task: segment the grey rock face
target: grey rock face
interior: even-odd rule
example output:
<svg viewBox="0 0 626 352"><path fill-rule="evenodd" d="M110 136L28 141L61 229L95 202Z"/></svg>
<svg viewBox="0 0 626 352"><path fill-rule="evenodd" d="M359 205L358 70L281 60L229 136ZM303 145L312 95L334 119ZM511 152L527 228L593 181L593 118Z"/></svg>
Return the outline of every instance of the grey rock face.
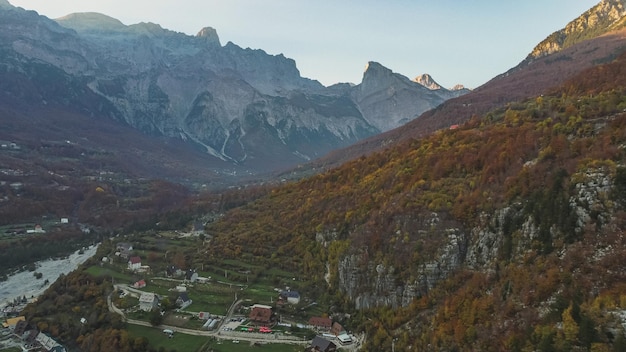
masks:
<svg viewBox="0 0 626 352"><path fill-rule="evenodd" d="M398 126L453 95L436 93L372 63L359 86L339 85L327 88L316 81L301 77L294 61L281 55L269 55L262 50L244 49L230 42L222 47L216 29L205 27L194 36L167 30L154 23L125 25L116 19L97 13L72 14L52 21L33 12L16 8L7 3L0 8L0 44L4 50L11 50L26 60L34 60L59 68L81 81L91 90L107 100L117 109L116 117L145 133L183 139L198 146L220 159L246 166L255 171L267 171L294 165L322 156L332 150L347 146L361 139Z"/></svg>
<svg viewBox="0 0 626 352"><path fill-rule="evenodd" d="M533 209L526 204L514 203L490 213L482 213L477 225L467 230L451 227L428 232L441 223L437 214L433 213L430 220L421 222L420 228L414 229L415 233L427 233L438 238L442 238L435 253L420 264L406 270L411 271L411 278L401 276L398 269L384 263L373 262L366 247L349 253L340 260L337 271L339 289L343 292L354 302L357 309L364 309L380 306L400 307L409 305L413 300L425 294L443 280L447 279L459 269L494 272L498 261L514 261L522 258L541 241L541 226L548 226L553 243L566 242L565 238L580 233L588 226L594 226L600 233L614 216L615 204L610 197L614 184L611 176L612 172L606 166L581 170L570 176L571 191L568 198L568 208L562 210L575 215L574 234L570 233L558 224L539 224L537 219L533 216ZM611 245L599 245L595 255L600 258L608 251L612 250ZM568 250L566 243L563 248L554 249L564 253ZM333 241L332 236L324 236L324 241Z"/></svg>
<svg viewBox="0 0 626 352"><path fill-rule="evenodd" d="M377 62L369 62L363 76L362 82L352 89L352 96L366 120L381 131L386 131L400 126L414 119L422 113L435 107L449 99L467 93L467 90L461 90L451 91L429 82L415 82L386 68Z"/></svg>

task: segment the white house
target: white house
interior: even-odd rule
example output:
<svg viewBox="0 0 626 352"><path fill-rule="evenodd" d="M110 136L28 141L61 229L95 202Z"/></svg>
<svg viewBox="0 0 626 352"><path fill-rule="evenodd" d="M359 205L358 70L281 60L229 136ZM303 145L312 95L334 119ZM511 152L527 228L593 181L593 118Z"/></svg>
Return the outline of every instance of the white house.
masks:
<svg viewBox="0 0 626 352"><path fill-rule="evenodd" d="M141 267L141 258L137 256L134 256L130 258L128 262L128 268L129 270L136 271L140 269Z"/></svg>
<svg viewBox="0 0 626 352"><path fill-rule="evenodd" d="M144 311L151 311L156 308L157 308L158 302L158 297L153 293L149 293L145 292L141 294L139 301L139 308Z"/></svg>

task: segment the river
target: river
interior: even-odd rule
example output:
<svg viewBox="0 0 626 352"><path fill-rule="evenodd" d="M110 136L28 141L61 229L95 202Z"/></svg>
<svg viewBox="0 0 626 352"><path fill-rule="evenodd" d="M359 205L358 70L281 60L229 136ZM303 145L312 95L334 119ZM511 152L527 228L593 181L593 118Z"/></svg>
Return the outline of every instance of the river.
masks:
<svg viewBox="0 0 626 352"><path fill-rule="evenodd" d="M25 296L28 299L41 295L50 285L56 281L61 274L67 274L74 270L88 259L95 255L98 245L94 245L83 250L83 252L77 251L65 258L61 259L52 259L41 261L35 263L36 267L35 272L43 274L40 279L35 279L34 272L28 271L19 272L8 277L6 281L0 282L0 308L11 302L16 298Z"/></svg>

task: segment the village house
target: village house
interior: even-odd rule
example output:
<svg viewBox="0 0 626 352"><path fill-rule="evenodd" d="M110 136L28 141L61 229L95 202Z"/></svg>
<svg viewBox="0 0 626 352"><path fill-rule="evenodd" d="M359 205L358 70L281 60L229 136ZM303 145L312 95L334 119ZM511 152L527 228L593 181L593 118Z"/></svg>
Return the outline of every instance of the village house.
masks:
<svg viewBox="0 0 626 352"><path fill-rule="evenodd" d="M175 265L171 265L166 268L166 276L169 277L180 277L184 275L186 273Z"/></svg>
<svg viewBox="0 0 626 352"><path fill-rule="evenodd" d="M26 331L28 327L28 323L24 320L21 320L16 323L13 329L13 331L14 335L18 337L23 338L24 334Z"/></svg>
<svg viewBox="0 0 626 352"><path fill-rule="evenodd" d="M132 271L136 271L140 269L141 267L141 258L138 256L134 256L130 258L128 262L128 269Z"/></svg>
<svg viewBox="0 0 626 352"><path fill-rule="evenodd" d="M188 282L192 283L197 281L199 276L197 272L194 270L189 269L186 273L185 276L185 281Z"/></svg>
<svg viewBox="0 0 626 352"><path fill-rule="evenodd" d="M25 330L21 335L16 334L18 333L14 333L16 336L20 337L26 348L31 348L38 345L38 343L36 339L40 332L36 329Z"/></svg>
<svg viewBox="0 0 626 352"><path fill-rule="evenodd" d="M5 328L14 329L17 324L21 321L25 321L26 320L24 316L19 316L17 317L5 319L7 320L1 325Z"/></svg>
<svg viewBox="0 0 626 352"><path fill-rule="evenodd" d="M181 292L178 297L176 301L176 303L182 311L184 309L193 303L193 301L191 300L186 292Z"/></svg>
<svg viewBox="0 0 626 352"><path fill-rule="evenodd" d="M56 341L49 336L41 332L36 336L36 341L42 346L45 351L65 351L65 349Z"/></svg>
<svg viewBox="0 0 626 352"><path fill-rule="evenodd" d="M121 251L123 250L128 251L132 251L133 249L133 247L131 243L123 242L119 242L116 246L116 251Z"/></svg>
<svg viewBox="0 0 626 352"><path fill-rule="evenodd" d="M256 304L252 306L249 316L250 321L256 324L263 325L268 325L272 323L274 316L272 311L272 307L264 305Z"/></svg>
<svg viewBox="0 0 626 352"><path fill-rule="evenodd" d="M146 281L143 279L141 279L133 284L133 287L137 289L140 289L146 287Z"/></svg>
<svg viewBox="0 0 626 352"><path fill-rule="evenodd" d="M338 336L345 332L345 330L342 325L337 322L334 322L332 325L330 332L332 334L336 336Z"/></svg>
<svg viewBox="0 0 626 352"><path fill-rule="evenodd" d="M34 229L31 229L27 230L27 233L31 234L36 233L44 233L46 232L39 223L34 226Z"/></svg>
<svg viewBox="0 0 626 352"><path fill-rule="evenodd" d="M313 352L332 352L337 350L337 346L334 343L319 336L316 336L312 341L310 351Z"/></svg>
<svg viewBox="0 0 626 352"><path fill-rule="evenodd" d="M116 248L116 252L115 254L123 259L127 259L131 257L133 248L132 244L123 242L121 242L117 244Z"/></svg>
<svg viewBox="0 0 626 352"><path fill-rule="evenodd" d="M285 290L280 292L279 297L279 301L287 302L288 303L293 305L297 305L300 301L300 294L296 291L289 290Z"/></svg>
<svg viewBox="0 0 626 352"><path fill-rule="evenodd" d="M157 308L158 304L158 297L153 293L149 293L145 292L141 294L139 301L139 307L141 310L149 312L150 311Z"/></svg>
<svg viewBox="0 0 626 352"><path fill-rule="evenodd" d="M332 323L332 319L330 318L318 317L313 317L309 319L309 326L320 331L328 331L331 329Z"/></svg>

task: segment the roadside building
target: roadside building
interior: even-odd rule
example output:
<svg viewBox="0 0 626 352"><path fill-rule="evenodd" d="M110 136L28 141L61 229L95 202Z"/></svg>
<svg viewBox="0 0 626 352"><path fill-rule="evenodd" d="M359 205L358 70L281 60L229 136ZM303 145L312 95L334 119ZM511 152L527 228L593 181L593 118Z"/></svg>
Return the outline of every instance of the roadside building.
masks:
<svg viewBox="0 0 626 352"><path fill-rule="evenodd" d="M332 320L331 318L323 317L313 317L309 319L309 326L319 331L330 331L332 324Z"/></svg>
<svg viewBox="0 0 626 352"><path fill-rule="evenodd" d="M250 321L256 324L264 325L268 325L272 323L274 315L273 314L272 307L264 305L256 304L252 306L252 308L249 317Z"/></svg>
<svg viewBox="0 0 626 352"><path fill-rule="evenodd" d="M337 350L337 346L334 343L319 336L316 336L312 341L310 351L315 352L333 352Z"/></svg>

